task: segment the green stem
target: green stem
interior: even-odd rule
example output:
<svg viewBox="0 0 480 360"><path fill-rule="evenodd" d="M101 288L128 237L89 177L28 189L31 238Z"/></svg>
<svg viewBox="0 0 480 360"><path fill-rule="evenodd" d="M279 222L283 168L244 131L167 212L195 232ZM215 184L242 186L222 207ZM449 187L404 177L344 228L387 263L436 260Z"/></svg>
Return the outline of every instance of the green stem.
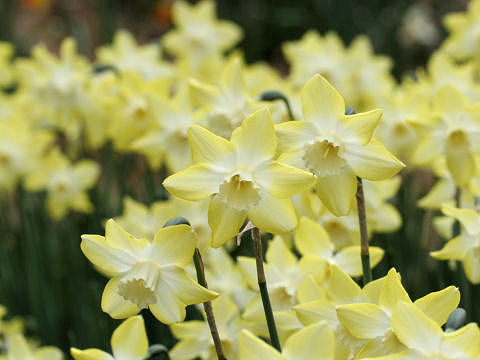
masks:
<svg viewBox="0 0 480 360"><path fill-rule="evenodd" d="M203 303L207 319L211 334L214 344L218 359L221 360L227 360L223 348L217 327L214 315L211 301ZM199 284L208 289L208 285L205 277L204 266L200 252L198 248L196 248L193 257L195 267Z"/></svg>
<svg viewBox="0 0 480 360"><path fill-rule="evenodd" d="M363 185L361 178L357 178L357 188L356 197L358 212L361 246L361 256L363 275L363 280L364 286L372 280L372 272L370 262L369 246L366 215L365 202L364 196Z"/></svg>
<svg viewBox="0 0 480 360"><path fill-rule="evenodd" d="M266 319L269 332L270 336L271 344L281 353L281 347L276 327L275 322L268 291L264 269L263 262L262 245L260 233L259 229L255 226L252 230L252 236L254 243L254 248L255 252L257 273L258 283Z"/></svg>

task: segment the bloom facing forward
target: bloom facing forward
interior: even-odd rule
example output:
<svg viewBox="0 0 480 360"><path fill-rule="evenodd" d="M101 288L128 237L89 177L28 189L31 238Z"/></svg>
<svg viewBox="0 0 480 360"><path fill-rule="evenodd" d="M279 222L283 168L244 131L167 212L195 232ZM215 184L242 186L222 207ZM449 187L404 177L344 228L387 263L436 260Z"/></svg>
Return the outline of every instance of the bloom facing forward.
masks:
<svg viewBox="0 0 480 360"><path fill-rule="evenodd" d="M345 103L341 95L321 76L317 74L305 84L301 94L304 121L292 121L275 125L279 141L279 149L282 154L278 160L287 164L308 170L314 173L318 178L316 189L318 195L322 201L335 215L339 216L348 214L352 207L357 187L356 176L370 180L384 180L396 174L404 165L379 142L371 137L382 115L381 110L373 110L368 112L351 115L345 115Z"/></svg>
<svg viewBox="0 0 480 360"><path fill-rule="evenodd" d="M196 244L196 236L189 225L179 225L163 228L156 233L152 242L144 239L138 239L128 233L112 220L106 223L105 237L97 235L82 235L81 248L86 257L94 264L99 271L111 278L105 288L102 298L102 309L114 318L125 318L136 314L143 308L149 308L158 320L167 324L182 321L185 317L185 309L186 305L201 303L215 298L217 294L202 287L186 274L184 267L191 262Z"/></svg>
<svg viewBox="0 0 480 360"><path fill-rule="evenodd" d="M239 128L233 132L230 141L216 135L204 128L194 125L189 130L189 137L194 165L167 178L163 184L170 193L187 200L200 200L215 194L210 203L209 210L209 223L212 230L212 246L218 247L236 235L247 216L255 226L266 232L283 233L292 231L298 222L289 197L310 188L314 182L314 177L311 173L274 161L277 145L273 122L269 110L264 108L247 117Z"/></svg>

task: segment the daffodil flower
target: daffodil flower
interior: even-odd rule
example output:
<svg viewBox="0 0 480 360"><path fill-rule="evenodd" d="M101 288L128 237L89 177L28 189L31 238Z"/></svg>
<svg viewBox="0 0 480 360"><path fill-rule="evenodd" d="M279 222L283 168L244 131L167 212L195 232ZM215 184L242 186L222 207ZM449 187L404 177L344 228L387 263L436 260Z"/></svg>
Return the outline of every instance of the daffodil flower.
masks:
<svg viewBox="0 0 480 360"><path fill-rule="evenodd" d="M381 111L377 110L351 115L345 115L345 103L341 95L321 75L316 75L305 84L301 94L304 121L291 121L276 125L276 129L279 140L279 150L282 154L277 160L312 172L318 177L316 189L318 195L327 207L337 216L348 214L352 207L357 187L357 176L369 180L384 180L394 175L405 166L397 159L379 142L371 137L382 115Z"/></svg>
<svg viewBox="0 0 480 360"><path fill-rule="evenodd" d="M347 330L354 336L359 339L370 340L359 353L363 357L370 356L377 356L389 352L397 352L403 349L402 345L398 343L397 339L393 336L391 318L398 302L412 303L408 294L403 287L401 283L399 274L393 269L391 269L384 280L383 285L379 294L378 304L361 302L357 303L342 305L337 308L337 315L340 321ZM440 291L431 293L415 301L413 304L426 315L440 326L446 322L451 312L458 306L460 299L460 294L457 288L450 286Z"/></svg>
<svg viewBox="0 0 480 360"><path fill-rule="evenodd" d="M475 174L476 170L475 155L480 152L479 142L480 136L480 104L471 104L465 94L453 85L448 84L441 87L433 99L433 113L429 121L423 124L427 133L420 142L413 156L413 161L420 165L430 164L438 157L445 155L448 169L457 186L466 186Z"/></svg>
<svg viewBox="0 0 480 360"><path fill-rule="evenodd" d="M51 346L47 346L36 349L31 348L24 336L21 334L16 334L11 337L11 341L8 347L6 359L9 360L62 360L63 356L62 352L58 348Z"/></svg>
<svg viewBox="0 0 480 360"><path fill-rule="evenodd" d="M113 333L111 339L111 345L113 356L101 350L93 349L80 350L76 348L71 348L70 350L72 357L76 360L142 360L146 358L148 351L148 341L143 318L140 316L132 316L120 324Z"/></svg>
<svg viewBox="0 0 480 360"><path fill-rule="evenodd" d="M472 283L476 284L480 283L480 216L475 210L455 208L451 206L444 206L442 209L444 214L457 220L463 225L463 230L461 234L452 239L440 250L432 252L431 256L440 260L455 260L462 261L465 271L467 277Z"/></svg>
<svg viewBox="0 0 480 360"><path fill-rule="evenodd" d="M112 65L118 70L122 72L126 72L130 71L138 73L147 81L160 78L173 78L175 75L175 70L173 66L162 59L161 49L158 43L156 42L139 46L131 33L122 29L116 32L113 39L113 44L98 48L96 52L98 62L101 64L107 64Z"/></svg>
<svg viewBox="0 0 480 360"><path fill-rule="evenodd" d="M110 219L106 224L105 237L97 235L82 235L81 249L85 255L101 273L111 277L105 288L102 298L102 309L114 318L125 318L138 313L142 308L149 308L158 320L167 324L182 321L185 317L185 306L191 304L198 304L215 298L217 294L202 287L187 274L184 268L191 263L196 243L196 237L190 226L184 225L178 225L160 229L155 235L153 241L138 239L128 233Z"/></svg>
<svg viewBox="0 0 480 360"><path fill-rule="evenodd" d="M196 115L198 123L217 135L221 136L227 139L231 137L232 133L241 123L243 119L265 104L261 102L253 100L248 94L244 78L244 74L242 61L239 56L234 56L227 61L220 73L216 85L209 85L193 79L189 81L189 90L192 103L200 109Z"/></svg>
<svg viewBox="0 0 480 360"><path fill-rule="evenodd" d="M191 58L192 62L202 63L208 56L215 55L221 55L227 50L235 45L242 38L242 29L237 25L231 22L217 19L215 8L215 2L210 0L203 0L194 5L189 4L187 1L177 1L173 4L172 15L176 28L166 33L162 40L165 47L172 54L180 58Z"/></svg>
<svg viewBox="0 0 480 360"><path fill-rule="evenodd" d="M360 341L349 332L339 320L336 309L342 305L363 302L367 302L374 303L378 301L379 292L383 285L385 279L378 279L370 282L362 288L347 274L337 265L332 265L328 284L326 290L326 297L296 305L294 309L300 322L307 326L326 320L333 331L335 335L335 347L339 354L344 354L345 358L356 353L366 344L366 340Z"/></svg>
<svg viewBox="0 0 480 360"><path fill-rule="evenodd" d="M86 213L93 211L93 206L86 191L95 185L100 172L100 167L95 161L87 159L81 160L72 165L69 159L61 153L59 149L55 148L44 158L41 164L37 169L26 176L25 181L25 187L31 191L47 190L46 207L51 217L58 220L64 217L70 209Z"/></svg>
<svg viewBox="0 0 480 360"><path fill-rule="evenodd" d="M477 359L480 355L480 332L477 324L473 323L467 325L453 332L443 332L439 324L432 320L414 305L403 301L399 301L392 315L392 328L395 335L401 343L405 344L406 350L384 356L363 358L365 360L408 360L425 359L448 360L460 360Z"/></svg>
<svg viewBox="0 0 480 360"><path fill-rule="evenodd" d="M295 245L302 256L318 258L330 264L336 264L349 275L354 276L359 276L363 273L360 255L360 246L348 246L335 253L334 250L334 244L331 242L328 234L323 227L309 218L304 217L300 219L299 224L295 232ZM374 267L380 262L383 257L384 251L380 247L370 247L371 266Z"/></svg>
<svg viewBox="0 0 480 360"><path fill-rule="evenodd" d="M199 200L214 195L210 202L209 211L209 223L212 230L212 247L218 247L238 234L240 228L247 217L262 231L276 233L285 233L293 230L297 223L295 213L289 197L307 189L313 185L314 177L311 173L274 161L277 145L273 121L267 108L257 111L243 121L242 125L233 132L230 141L216 135L204 128L194 125L189 130L189 137L194 165L167 178L163 183L166 189L174 195L187 200Z"/></svg>

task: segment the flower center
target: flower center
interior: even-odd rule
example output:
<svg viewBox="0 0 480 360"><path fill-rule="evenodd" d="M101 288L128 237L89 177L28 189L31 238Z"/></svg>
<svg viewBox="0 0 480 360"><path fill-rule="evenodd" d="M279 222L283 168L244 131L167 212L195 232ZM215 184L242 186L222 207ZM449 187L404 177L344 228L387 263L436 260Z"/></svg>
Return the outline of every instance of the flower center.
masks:
<svg viewBox="0 0 480 360"><path fill-rule="evenodd" d="M337 175L342 172L343 169L346 165L346 161L340 156L341 150L340 146L326 139L305 145L305 152L303 159L307 168L319 177L323 177L333 175Z"/></svg>
<svg viewBox="0 0 480 360"><path fill-rule="evenodd" d="M260 199L259 190L255 183L250 179L246 178L239 174L234 174L229 180L222 183L220 187L219 197L237 210L248 210L249 207L257 204Z"/></svg>
<svg viewBox="0 0 480 360"><path fill-rule="evenodd" d="M143 261L135 264L121 279L118 286L118 294L126 300L130 301L135 304L141 309L146 308L150 305L157 303L157 293L158 283L161 275L160 268L151 261Z"/></svg>
<svg viewBox="0 0 480 360"><path fill-rule="evenodd" d="M8 154L0 153L0 166L2 166L6 167L10 165L11 161L10 155L9 157Z"/></svg>
<svg viewBox="0 0 480 360"><path fill-rule="evenodd" d="M447 141L447 145L449 149L449 150L458 151L463 151L468 150L469 145L469 141L468 136L463 130L458 129L453 131L448 135Z"/></svg>
<svg viewBox="0 0 480 360"><path fill-rule="evenodd" d="M274 304L275 309L280 311L289 309L296 304L295 290L290 284L286 283L280 283L272 286L270 290L272 301Z"/></svg>

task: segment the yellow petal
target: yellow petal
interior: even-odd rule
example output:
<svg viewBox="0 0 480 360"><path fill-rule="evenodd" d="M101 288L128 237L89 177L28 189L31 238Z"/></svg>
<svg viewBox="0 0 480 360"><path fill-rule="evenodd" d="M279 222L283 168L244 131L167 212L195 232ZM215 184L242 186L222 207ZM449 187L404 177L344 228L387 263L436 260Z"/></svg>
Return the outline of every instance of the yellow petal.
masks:
<svg viewBox="0 0 480 360"><path fill-rule="evenodd" d="M344 122L346 130L350 136L356 139L357 142L361 145L365 145L369 143L378 124L383 114L382 110L374 110L362 113L358 113L353 115L347 115Z"/></svg>
<svg viewBox="0 0 480 360"><path fill-rule="evenodd" d="M442 249L437 251L431 252L430 255L435 258L441 260L463 260L469 248L469 246L462 236L457 236L446 243Z"/></svg>
<svg viewBox="0 0 480 360"><path fill-rule="evenodd" d="M411 301L408 294L401 284L401 279L399 275L393 267L388 273L386 277L382 291L380 295L379 301L379 305L383 308L393 312L396 307L397 303L400 301L411 303Z"/></svg>
<svg viewBox="0 0 480 360"><path fill-rule="evenodd" d="M242 122L241 126L234 130L231 137L231 141L235 147L239 163L245 166L257 164L266 160L270 160L274 157L277 145L273 121L269 110L265 107L255 112L249 116Z"/></svg>
<svg viewBox="0 0 480 360"><path fill-rule="evenodd" d="M150 256L161 266L174 264L180 266L185 266L191 263L197 241L196 234L189 225L181 224L160 229L154 236L152 252Z"/></svg>
<svg viewBox="0 0 480 360"><path fill-rule="evenodd" d="M26 340L23 335L19 334L15 334L12 338L9 348L9 358L16 360L17 359L29 359L33 358L33 353L30 348Z"/></svg>
<svg viewBox="0 0 480 360"><path fill-rule="evenodd" d="M234 150L234 145L227 140L198 125L193 125L188 130L188 136L191 148L192 156L192 160L194 164L207 163L220 165L225 164L232 155Z"/></svg>
<svg viewBox="0 0 480 360"><path fill-rule="evenodd" d="M82 235L81 249L85 256L102 272L109 275L122 273L128 271L136 261L135 257L131 254L121 249L112 247L108 245L102 236L94 235Z"/></svg>
<svg viewBox="0 0 480 360"><path fill-rule="evenodd" d="M360 252L360 246L349 246L342 249L336 254L335 253L334 262L348 274L351 276L356 277L362 275L363 272L362 267ZM370 262L372 269L382 260L384 252L382 248L370 246L369 248L370 254Z"/></svg>
<svg viewBox="0 0 480 360"><path fill-rule="evenodd" d="M382 336L383 337L391 326L390 322L390 318L377 304L361 303L350 304L339 306L337 309L337 315L339 320L352 335L360 339L371 339Z"/></svg>
<svg viewBox="0 0 480 360"><path fill-rule="evenodd" d="M447 163L448 168L452 177L457 185L461 187L466 186L475 174L476 170L476 163L473 154L469 151L450 151L447 149L446 157Z"/></svg>
<svg viewBox="0 0 480 360"><path fill-rule="evenodd" d="M75 181L77 181L81 184L82 188L89 188L95 185L96 182L100 173L100 169L99 165L95 162L90 160L81 160L74 165L73 174L74 172Z"/></svg>
<svg viewBox="0 0 480 360"><path fill-rule="evenodd" d="M221 72L219 82L221 87L234 97L243 98L245 93L244 88L245 88L243 75L242 70L242 64L240 56L233 56L227 63Z"/></svg>
<svg viewBox="0 0 480 360"><path fill-rule="evenodd" d="M427 194L418 201L418 206L423 208L432 209L436 209L440 208L445 204L453 204L452 200L455 195L455 184L450 180L445 179L441 179L437 181Z"/></svg>
<svg viewBox="0 0 480 360"><path fill-rule="evenodd" d="M398 173L405 165L386 149L381 143L374 139L370 143L364 146L354 144L350 144L346 147L344 156L348 164L356 175L367 180L384 180Z"/></svg>
<svg viewBox="0 0 480 360"><path fill-rule="evenodd" d="M318 256L325 259L332 259L334 247L331 242L328 234L323 227L307 217L302 217L299 222L298 226L295 233L295 245L299 252L304 256L309 255Z"/></svg>
<svg viewBox="0 0 480 360"><path fill-rule="evenodd" d="M414 163L420 165L425 165L427 166L443 153L444 143L437 137L432 135L432 136L427 135L427 136L419 142L415 151L412 156Z"/></svg>
<svg viewBox="0 0 480 360"><path fill-rule="evenodd" d="M140 316L134 316L126 320L119 326L115 330L112 335L111 344L113 354L116 359L142 359L146 357L148 350L148 341L143 318Z"/></svg>
<svg viewBox="0 0 480 360"><path fill-rule="evenodd" d="M475 250L470 250L472 251L467 252L463 262L464 269L468 280L474 284L476 284L480 283L480 261L479 256L475 254Z"/></svg>
<svg viewBox="0 0 480 360"><path fill-rule="evenodd" d="M323 131L334 131L338 119L344 118L345 108L345 104L342 97L325 78L318 74L316 74L306 83L301 92L302 110L306 120L314 124Z"/></svg>
<svg viewBox="0 0 480 360"><path fill-rule="evenodd" d="M165 282L161 282L158 287L160 296L158 296L158 303L149 305L149 308L153 315L161 322L165 324L170 324L183 321L185 318L186 313L185 308L186 305L174 294L170 288Z"/></svg>
<svg viewBox="0 0 480 360"><path fill-rule="evenodd" d="M111 355L103 351L97 349L93 349L81 350L74 348L70 348L70 352L72 356L75 360L115 360Z"/></svg>
<svg viewBox="0 0 480 360"><path fill-rule="evenodd" d="M62 352L58 348L51 346L45 346L35 351L35 360L63 360L64 356ZM97 358L101 360L106 358ZM108 357L105 359L109 359ZM107 355L109 354L104 354Z"/></svg>
<svg viewBox="0 0 480 360"><path fill-rule="evenodd" d="M392 316L392 327L397 338L408 348L418 350L425 354L438 353L443 333L439 325L429 318L412 304L401 301L399 301Z"/></svg>
<svg viewBox="0 0 480 360"><path fill-rule="evenodd" d="M359 296L361 290L354 280L341 269L338 266L334 265L331 268L331 273L330 282L329 286L327 290L328 297L336 304L343 304L351 302Z"/></svg>
<svg viewBox="0 0 480 360"><path fill-rule="evenodd" d="M248 211L248 217L256 227L265 232L269 232L275 234L283 234L294 230L297 224L296 214L290 199L277 199L267 194L263 194L258 204L252 207Z"/></svg>
<svg viewBox="0 0 480 360"><path fill-rule="evenodd" d="M303 148L304 144L314 140L318 132L317 128L311 123L306 121L288 121L275 125L275 128L278 139L278 151L282 153L291 151L295 150L299 148Z"/></svg>
<svg viewBox="0 0 480 360"><path fill-rule="evenodd" d="M256 183L257 183L264 188L273 196L279 198L288 198L294 195L305 191L312 187L315 182L315 178L312 173L287 165L275 161L261 164L253 170L253 175Z"/></svg>
<svg viewBox="0 0 480 360"><path fill-rule="evenodd" d="M340 173L342 174L318 178L316 188L317 194L327 208L336 216L341 216L349 214L354 203L356 191L357 191L357 180L353 172L347 169Z"/></svg>
<svg viewBox="0 0 480 360"><path fill-rule="evenodd" d="M292 268L297 264L297 259L295 255L289 250L280 236L275 236L273 240L269 242L265 257L267 262L272 265L276 267L281 268L286 271L290 268Z"/></svg>
<svg viewBox="0 0 480 360"><path fill-rule="evenodd" d="M108 281L103 292L101 302L101 307L103 311L109 314L112 318L117 319L122 319L138 314L140 310L137 305L123 298L118 292L118 284L121 277L114 277Z"/></svg>
<svg viewBox="0 0 480 360"><path fill-rule="evenodd" d="M446 354L458 355L460 353L472 358L477 358L480 354L480 332L477 323L471 323L453 332L444 334L444 340L442 343L442 353Z"/></svg>
<svg viewBox="0 0 480 360"><path fill-rule="evenodd" d="M208 212L208 220L212 233L212 239L211 243L212 247L217 248L233 238L238 234L240 229L246 218L246 211L240 211L228 206L227 203L215 197L213 197L210 202Z"/></svg>
<svg viewBox="0 0 480 360"><path fill-rule="evenodd" d="M284 360L284 357L275 349L246 330L242 330L239 335L238 345L239 347L239 360Z"/></svg>
<svg viewBox="0 0 480 360"><path fill-rule="evenodd" d="M201 200L219 191L219 187L226 175L225 171L203 164L198 164L181 171L166 178L163 183L164 187L172 194L185 200Z"/></svg>
<svg viewBox="0 0 480 360"><path fill-rule="evenodd" d="M170 291L174 293L177 298L184 304L188 305L197 304L212 300L218 296L217 293L207 289L200 285L189 276L184 269L176 266L161 267L161 275L162 286L167 285L170 289ZM157 299L163 296L163 292L158 291Z"/></svg>
<svg viewBox="0 0 480 360"><path fill-rule="evenodd" d="M323 300L314 301L301 304L294 307L296 313L299 320L306 326L317 323L320 321L325 320L332 325L336 325L338 321L335 306L331 301L326 299L321 299Z"/></svg>
<svg viewBox="0 0 480 360"><path fill-rule="evenodd" d="M452 311L456 309L460 301L460 294L459 289L453 286L450 286L440 291L430 293L414 302L415 306L427 315L431 319L435 321L439 325L445 324Z"/></svg>
<svg viewBox="0 0 480 360"><path fill-rule="evenodd" d="M218 88L210 85L204 84L199 81L191 79L188 84L189 86L189 94L192 105L197 106L213 105L217 100L221 96Z"/></svg>
<svg viewBox="0 0 480 360"><path fill-rule="evenodd" d="M451 84L444 84L440 89L434 97L432 102L433 106L436 111L450 115L451 114L455 114L459 112L459 110L469 103L468 98L455 86Z"/></svg>
<svg viewBox="0 0 480 360"><path fill-rule="evenodd" d="M327 322L325 321L311 325L302 329L295 333L287 339L285 346L282 352L287 359L318 359L333 360L335 351L335 340L334 335Z"/></svg>
<svg viewBox="0 0 480 360"><path fill-rule="evenodd" d="M105 242L110 246L118 248L124 250L133 255L137 255L143 252L150 243L144 239L137 239L126 231L113 219L109 219L106 224L105 231Z"/></svg>
<svg viewBox="0 0 480 360"><path fill-rule="evenodd" d="M444 214L453 217L461 222L461 223L465 228L469 234L473 236L477 236L480 231L480 216L475 210L469 209L463 209L457 208L450 206L443 206L442 210Z"/></svg>

